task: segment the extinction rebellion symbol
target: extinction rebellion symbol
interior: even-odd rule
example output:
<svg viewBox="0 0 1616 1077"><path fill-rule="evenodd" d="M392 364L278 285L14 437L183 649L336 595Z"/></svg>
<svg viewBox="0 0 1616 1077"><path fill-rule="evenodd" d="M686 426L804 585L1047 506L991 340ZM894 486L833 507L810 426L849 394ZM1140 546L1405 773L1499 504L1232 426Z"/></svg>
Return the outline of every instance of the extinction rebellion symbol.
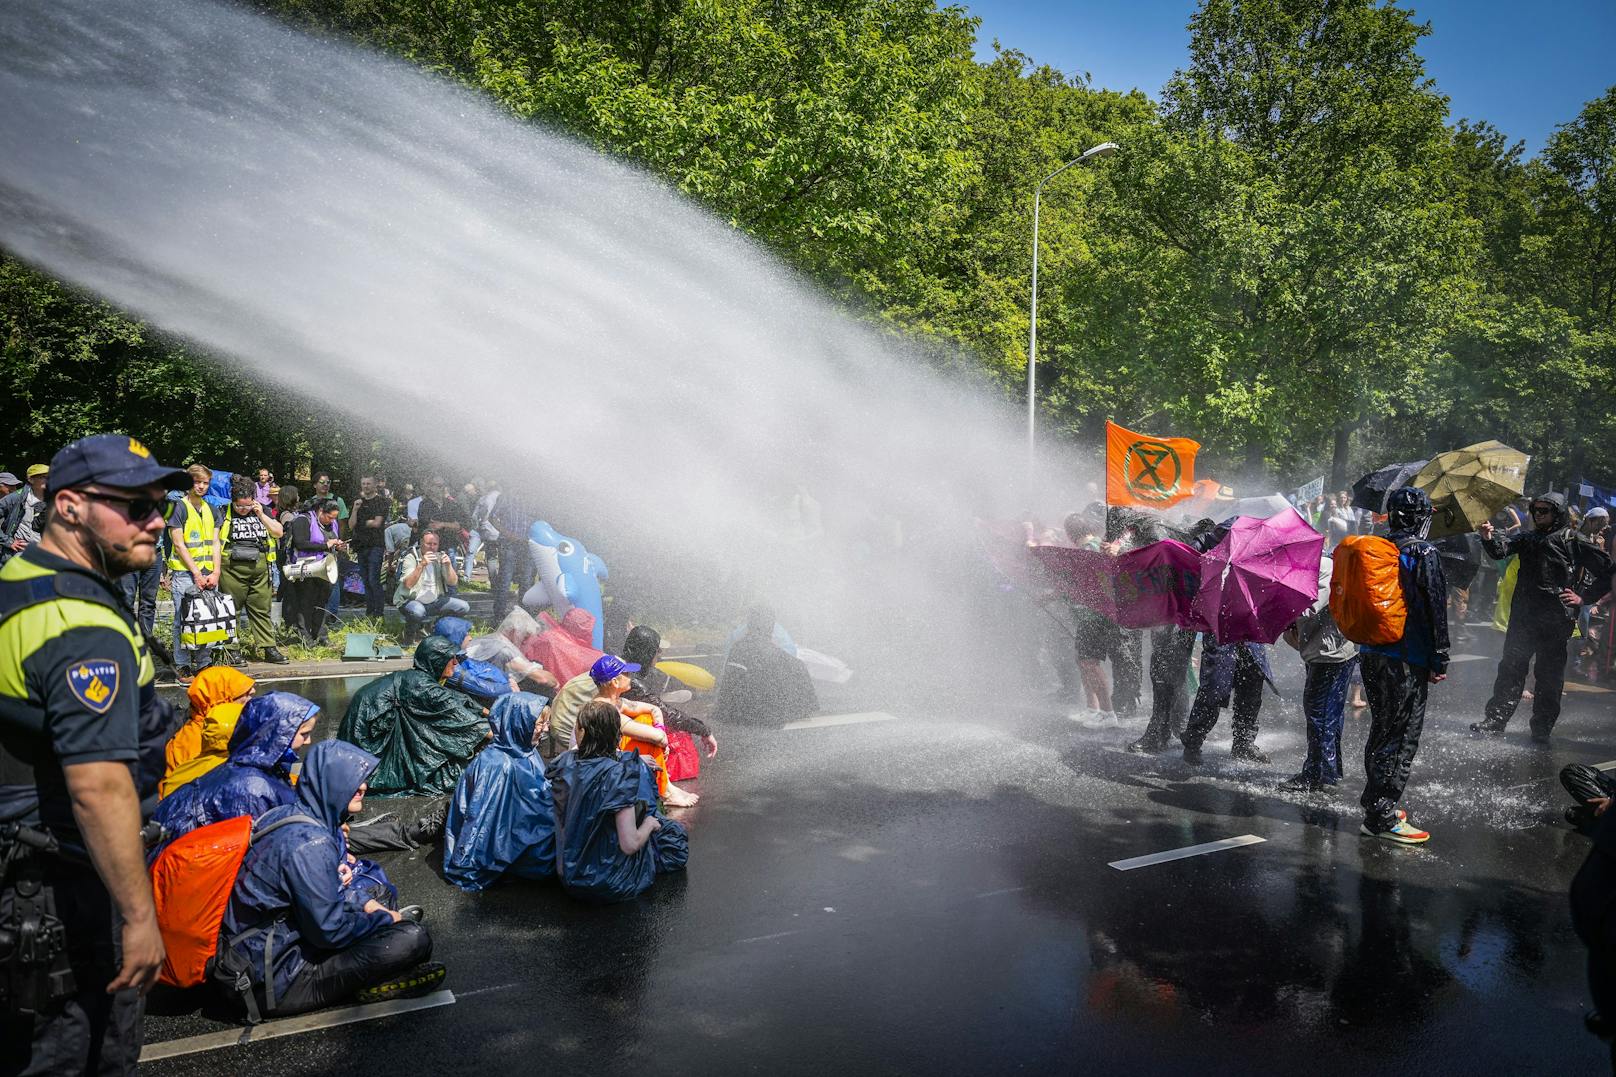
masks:
<svg viewBox="0 0 1616 1077"><path fill-rule="evenodd" d="M1159 441L1151 440L1139 440L1128 447L1123 463L1124 474L1128 491L1140 501L1167 501L1178 495L1183 466L1175 449Z"/></svg>

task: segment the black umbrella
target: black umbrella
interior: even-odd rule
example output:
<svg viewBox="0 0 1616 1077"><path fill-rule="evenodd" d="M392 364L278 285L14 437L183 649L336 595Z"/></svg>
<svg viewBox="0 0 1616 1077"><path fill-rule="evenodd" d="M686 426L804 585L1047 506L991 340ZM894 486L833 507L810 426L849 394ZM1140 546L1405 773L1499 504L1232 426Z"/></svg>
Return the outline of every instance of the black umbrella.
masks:
<svg viewBox="0 0 1616 1077"><path fill-rule="evenodd" d="M1405 486L1424 468L1428 461L1422 460L1412 462L1389 465L1376 470L1360 478L1352 487L1352 505L1381 515L1386 512L1386 497L1393 490Z"/></svg>

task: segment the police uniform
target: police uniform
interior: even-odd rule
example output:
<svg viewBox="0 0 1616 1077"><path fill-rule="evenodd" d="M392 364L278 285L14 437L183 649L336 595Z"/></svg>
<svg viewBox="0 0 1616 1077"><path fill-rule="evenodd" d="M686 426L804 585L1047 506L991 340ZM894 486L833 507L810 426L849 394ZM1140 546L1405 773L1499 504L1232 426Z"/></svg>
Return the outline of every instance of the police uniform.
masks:
<svg viewBox="0 0 1616 1077"><path fill-rule="evenodd" d="M163 764L163 747L174 726L174 711L156 695L153 660L117 585L103 576L34 545L0 567L0 822L20 822L47 830L62 845L64 856L39 856L37 866L54 895L55 913L64 925L76 991L31 1015L0 1014L0 1073L132 1072L140 1050L143 1001L137 991L104 992L120 967L120 931L111 897L88 860L72 811L64 767L95 762L121 762L130 766L145 814L150 814ZM183 472L161 468L138 442L123 436L101 435L68 445L53 461L50 491L92 483L131 488L160 483L174 488L187 482Z"/></svg>

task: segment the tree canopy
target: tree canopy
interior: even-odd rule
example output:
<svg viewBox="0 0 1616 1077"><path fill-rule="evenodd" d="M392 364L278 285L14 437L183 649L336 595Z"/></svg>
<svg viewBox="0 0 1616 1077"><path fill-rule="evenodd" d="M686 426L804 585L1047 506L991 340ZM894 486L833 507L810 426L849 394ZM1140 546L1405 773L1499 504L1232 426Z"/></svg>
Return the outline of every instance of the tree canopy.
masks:
<svg viewBox="0 0 1616 1077"><path fill-rule="evenodd" d="M1370 466L1496 436L1535 456L1538 480L1616 482L1616 465L1586 451L1616 420L1586 404L1616 390L1616 86L1561 125L1536 159L1480 118L1454 118L1417 52L1427 27L1407 8L1374 0L1204 0L1192 18L1190 51L1157 100L1106 90L997 44L991 61L974 59L976 24L964 11L923 0L518 0L265 0L264 6L314 31L354 37L482 90L519 117L567 131L608 153L632 159L770 247L880 326L948 343L937 353L1018 393L1026 373L1033 188L1092 144L1118 141L1119 155L1063 174L1044 190L1040 236L1039 403L1046 431L1093 438L1106 420L1204 440L1206 468L1223 477L1286 487L1325 474L1338 485ZM259 384L0 254L0 372L9 388L12 444L29 459L95 428L137 429L167 456L241 466L364 468L401 450L354 418L274 398Z"/></svg>

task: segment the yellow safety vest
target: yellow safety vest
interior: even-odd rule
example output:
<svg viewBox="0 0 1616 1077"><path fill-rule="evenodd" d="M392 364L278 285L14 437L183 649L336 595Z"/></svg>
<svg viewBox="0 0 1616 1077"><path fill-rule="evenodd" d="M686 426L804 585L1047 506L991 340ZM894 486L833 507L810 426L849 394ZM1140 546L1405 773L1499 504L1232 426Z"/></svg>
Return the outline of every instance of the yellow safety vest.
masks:
<svg viewBox="0 0 1616 1077"><path fill-rule="evenodd" d="M186 497L179 502L187 512L182 530L185 548L189 550L195 567L203 573L212 572L216 566L213 559L214 542L221 537L211 506L204 503L203 509L199 510ZM188 571L176 548L168 563L170 570Z"/></svg>
<svg viewBox="0 0 1616 1077"><path fill-rule="evenodd" d="M234 517L233 502L225 505L225 517L220 529L221 542L228 561L228 547L230 543L231 527L230 521ZM265 550L267 563L274 564L277 560L277 547L279 542L266 528L265 537Z"/></svg>

